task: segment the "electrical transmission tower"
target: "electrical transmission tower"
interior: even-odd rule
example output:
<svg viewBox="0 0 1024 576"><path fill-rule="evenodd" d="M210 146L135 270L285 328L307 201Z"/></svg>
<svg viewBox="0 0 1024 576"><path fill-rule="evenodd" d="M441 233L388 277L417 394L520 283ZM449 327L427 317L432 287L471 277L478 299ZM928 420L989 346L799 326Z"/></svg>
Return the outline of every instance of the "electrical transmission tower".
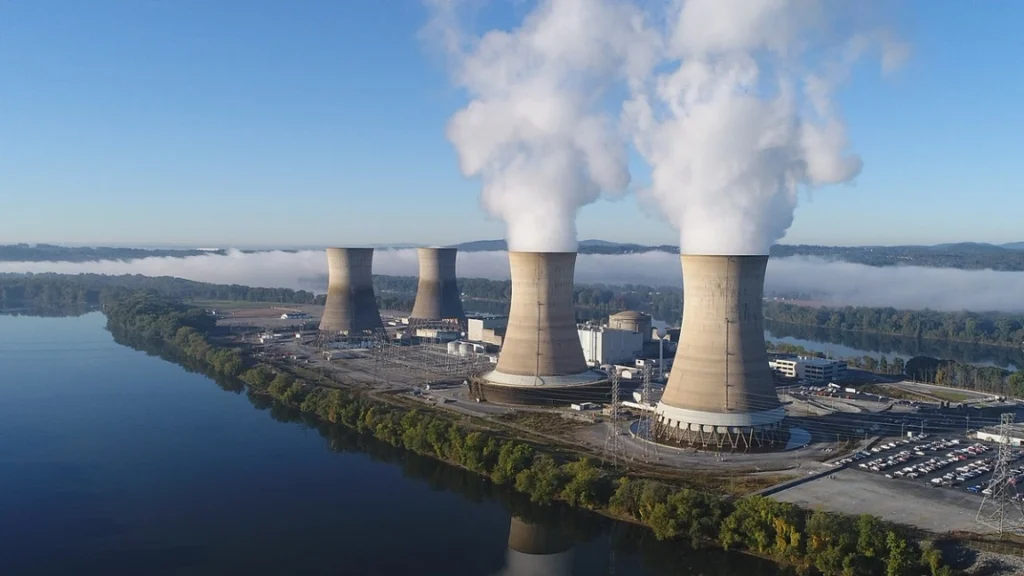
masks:
<svg viewBox="0 0 1024 576"><path fill-rule="evenodd" d="M650 462L651 458L658 458L657 444L653 440L653 417L654 410L650 408L651 402L651 370L649 365L645 365L643 373L643 384L641 396L641 403L644 408L638 426L638 435L643 441L643 458L645 462Z"/></svg>
<svg viewBox="0 0 1024 576"><path fill-rule="evenodd" d="M620 440L619 419L619 380L620 380L618 371L613 368L612 373L611 404L610 420L602 458L603 462L610 459L613 465L617 467L619 459L622 455L623 446Z"/></svg>
<svg viewBox="0 0 1024 576"><path fill-rule="evenodd" d="M999 534L1020 532L1024 524L1024 511L1017 496L1016 480L1010 470L1012 455L1010 442L1014 417L1014 413L1003 413L999 428L1000 436L997 459L995 463L993 473L987 489L991 493L985 494L976 518L977 522L994 530Z"/></svg>

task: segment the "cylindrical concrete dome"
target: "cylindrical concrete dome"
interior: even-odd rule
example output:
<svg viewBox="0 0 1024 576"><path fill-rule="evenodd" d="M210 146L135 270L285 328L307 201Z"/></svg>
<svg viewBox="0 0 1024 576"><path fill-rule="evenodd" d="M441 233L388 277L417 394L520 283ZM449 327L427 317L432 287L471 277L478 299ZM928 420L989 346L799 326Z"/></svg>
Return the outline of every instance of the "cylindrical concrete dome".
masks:
<svg viewBox="0 0 1024 576"><path fill-rule="evenodd" d="M324 311L319 328L321 332L338 333L353 333L383 328L372 285L372 270L373 248L327 248L327 254L329 277L328 290Z"/></svg>
<svg viewBox="0 0 1024 576"><path fill-rule="evenodd" d="M572 541L565 535L551 528L526 522L513 516L511 523L508 544L508 553L506 567L499 573L503 576L567 576L572 573L573 558L572 549Z"/></svg>
<svg viewBox="0 0 1024 576"><path fill-rule="evenodd" d="M455 319L465 322L465 316L461 300L461 295L456 278L456 264L457 248L418 248L419 276L416 298L410 318L422 320L444 320Z"/></svg>
<svg viewBox="0 0 1024 576"><path fill-rule="evenodd" d="M518 376L559 376L585 373L588 369L578 334L573 303L573 284L576 253L549 253L509 252L512 287L509 321L495 371L502 374Z"/></svg>
<svg viewBox="0 0 1024 576"><path fill-rule="evenodd" d="M726 256L682 255L684 293L682 325L676 354L669 381L657 409L659 433L694 442L694 436L741 437L751 432L773 427L783 419L784 412L776 393L765 347L762 306L764 281L768 256Z"/></svg>
<svg viewBox="0 0 1024 576"><path fill-rule="evenodd" d="M643 341L647 342L651 340L652 326L652 319L650 315L638 311L626 310L609 316L608 326L614 329L631 331L643 335Z"/></svg>

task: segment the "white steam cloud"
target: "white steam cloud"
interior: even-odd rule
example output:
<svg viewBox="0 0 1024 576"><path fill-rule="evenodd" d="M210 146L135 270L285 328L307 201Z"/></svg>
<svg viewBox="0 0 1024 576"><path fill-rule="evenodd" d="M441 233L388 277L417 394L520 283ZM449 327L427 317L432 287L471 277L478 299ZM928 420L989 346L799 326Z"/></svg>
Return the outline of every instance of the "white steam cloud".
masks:
<svg viewBox="0 0 1024 576"><path fill-rule="evenodd" d="M481 202L486 211L506 222L508 246L517 251L574 251L577 246L575 218L579 209L606 194L624 193L630 181L626 142L616 130L605 97L611 87L621 82L637 86L651 65L656 38L645 29L641 12L629 4L614 0L541 0L516 30L492 30L477 38L463 29L458 0L427 0L433 14L425 32L445 48L451 63L453 82L467 93L470 102L450 119L446 135L457 150L462 174L482 180Z"/></svg>
<svg viewBox="0 0 1024 576"><path fill-rule="evenodd" d="M902 309L919 309L1023 312L1024 308L1024 272L1006 272L987 270L962 270L915 267L876 267L811 258L771 258L768 267L766 292L810 292L816 301L829 305L891 306ZM326 290L326 259L322 251L244 253L233 251L226 256L204 255L185 258L147 258L129 261L67 262L0 262L0 272L55 272L59 273L140 274L148 276L172 276L206 282L313 290L321 293ZM575 280L580 283L633 284L681 287L682 277L679 256L662 252L625 255L578 255ZM459 252L457 265L459 277L480 277L500 280L509 279L508 256L503 252ZM374 274L414 276L419 272L416 250L378 250L374 251Z"/></svg>
<svg viewBox="0 0 1024 576"><path fill-rule="evenodd" d="M886 30L865 26L864 5L823 0L683 0L673 4L664 35L662 64L624 106L623 117L638 149L652 169L652 182L642 197L657 204L670 223L679 230L681 251L696 254L767 254L770 246L784 236L791 223L801 189L851 181L861 171L861 158L847 153L847 132L831 95L855 61L874 51L886 73L907 59L907 46L893 40Z"/></svg>

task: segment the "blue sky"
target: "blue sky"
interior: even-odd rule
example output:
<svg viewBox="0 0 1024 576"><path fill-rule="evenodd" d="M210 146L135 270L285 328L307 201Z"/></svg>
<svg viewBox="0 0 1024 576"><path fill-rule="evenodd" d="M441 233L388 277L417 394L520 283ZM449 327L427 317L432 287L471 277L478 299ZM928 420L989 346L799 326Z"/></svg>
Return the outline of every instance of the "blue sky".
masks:
<svg viewBox="0 0 1024 576"><path fill-rule="evenodd" d="M59 242L92 244L311 245L403 242L444 243L503 236L503 225L486 217L478 204L478 183L463 178L444 132L446 120L464 101L449 85L445 70L416 35L428 15L418 0L216 0L14 0L0 6L0 242ZM913 44L913 56L903 71L884 79L872 67L860 67L840 97L854 147L866 164L855 185L818 190L803 201L785 243L876 244L1024 240L1024 199L1019 178L1024 129L1024 39L1014 24L1024 18L1024 2L991 2L973 6L956 0L908 0L898 17L902 35ZM578 220L580 238L676 244L677 233L630 198L585 207ZM521 5L492 14L489 23L508 27ZM644 166L634 163L635 180L644 180Z"/></svg>

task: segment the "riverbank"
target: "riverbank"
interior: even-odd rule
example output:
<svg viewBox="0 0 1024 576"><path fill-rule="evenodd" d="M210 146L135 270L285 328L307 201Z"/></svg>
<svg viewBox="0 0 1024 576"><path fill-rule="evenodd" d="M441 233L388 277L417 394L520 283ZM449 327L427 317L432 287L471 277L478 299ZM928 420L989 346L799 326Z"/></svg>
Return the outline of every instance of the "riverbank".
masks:
<svg viewBox="0 0 1024 576"><path fill-rule="evenodd" d="M909 335L898 332L894 332L859 328L853 329L835 327L820 323L796 321L783 318L770 316L766 313L763 320L780 323L818 329L832 330L854 334L866 334L923 340L939 343L954 343L987 346L1015 350L1021 349L1022 345L1016 342L996 341L988 341L982 342L977 340L943 337L935 337L916 335Z"/></svg>
<svg viewBox="0 0 1024 576"><path fill-rule="evenodd" d="M149 293L138 293L114 299L105 306L109 326L134 336L159 340L178 353L225 377L238 377L254 391L307 414L370 435L389 444L469 470L523 494L539 504L561 501L573 506L625 518L651 529L658 539L685 539L697 547L713 546L752 553L801 569L828 574L854 574L933 575L953 573L942 563L942 553L907 530L870 516L855 517L803 509L755 495L736 499L679 486L669 478L658 480L633 477L601 468L594 460L564 452L550 452L547 446L482 429L468 417L457 417L440 411L403 407L360 391L312 384L250 357L216 339L215 324L204 311Z"/></svg>

